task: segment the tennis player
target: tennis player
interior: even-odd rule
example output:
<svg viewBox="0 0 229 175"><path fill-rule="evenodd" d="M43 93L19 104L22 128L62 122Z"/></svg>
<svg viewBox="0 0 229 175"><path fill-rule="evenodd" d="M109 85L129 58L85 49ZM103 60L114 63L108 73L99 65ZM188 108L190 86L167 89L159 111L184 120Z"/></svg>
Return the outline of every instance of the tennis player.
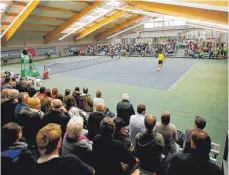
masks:
<svg viewBox="0 0 229 175"><path fill-rule="evenodd" d="M158 64L157 71L161 71L159 70L162 68L164 57L164 55L161 50L158 56Z"/></svg>

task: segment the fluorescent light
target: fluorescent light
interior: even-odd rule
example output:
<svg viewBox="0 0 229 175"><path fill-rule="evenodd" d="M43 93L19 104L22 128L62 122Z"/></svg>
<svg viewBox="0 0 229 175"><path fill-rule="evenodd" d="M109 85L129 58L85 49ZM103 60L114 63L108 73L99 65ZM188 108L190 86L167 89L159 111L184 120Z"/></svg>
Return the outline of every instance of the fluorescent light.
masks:
<svg viewBox="0 0 229 175"><path fill-rule="evenodd" d="M110 36L105 39L107 39L111 38L122 33L134 28L139 26L147 22L148 21L145 21L141 23L130 27L117 33Z"/></svg>
<svg viewBox="0 0 229 175"><path fill-rule="evenodd" d="M188 2L184 2L172 0L146 0L147 2L151 2L160 3L173 5L182 6L190 7L194 8L198 8L210 10L214 10L219 11L228 12L228 8L226 7L217 6L204 4L197 3L196 4L194 0L192 3Z"/></svg>
<svg viewBox="0 0 229 175"><path fill-rule="evenodd" d="M119 8L119 7L115 9L124 10L125 10L133 13L145 15L151 17L163 17L166 21L167 19L174 20L182 20L187 22L191 22L205 25L211 25L215 27L224 28L229 28L229 26L228 25L224 25L213 23L205 22L197 20L190 19L177 17L166 15L154 13L141 10L135 9Z"/></svg>
<svg viewBox="0 0 229 175"><path fill-rule="evenodd" d="M11 23L7 28L2 34L0 38L2 38L5 34L12 26L18 19L27 9L31 4L32 4L33 0L30 0L30 1L25 7L17 16Z"/></svg>
<svg viewBox="0 0 229 175"><path fill-rule="evenodd" d="M227 30L223 30L215 28L213 28L205 26L194 24L187 23L186 25L192 26L196 27L201 28L212 30L221 32L228 33L228 31Z"/></svg>
<svg viewBox="0 0 229 175"><path fill-rule="evenodd" d="M92 20L86 23L85 23L81 26L75 29L69 33L68 33L62 37L58 39L61 40L72 34L81 29L97 20L103 16L107 14L113 10L115 8L113 7L109 9L103 9L102 7L106 5L107 5L107 3L111 2L109 1L106 2L101 5L101 6L96 8L88 14L81 18L80 21L73 24L77 25L77 23L81 23L79 22L85 19L83 18L89 18L87 17L91 15L89 14L94 14L97 12L95 11L100 11L100 15L99 15L95 17L93 16ZM80 38L83 37L82 35ZM102 14L101 12L102 10Z"/></svg>

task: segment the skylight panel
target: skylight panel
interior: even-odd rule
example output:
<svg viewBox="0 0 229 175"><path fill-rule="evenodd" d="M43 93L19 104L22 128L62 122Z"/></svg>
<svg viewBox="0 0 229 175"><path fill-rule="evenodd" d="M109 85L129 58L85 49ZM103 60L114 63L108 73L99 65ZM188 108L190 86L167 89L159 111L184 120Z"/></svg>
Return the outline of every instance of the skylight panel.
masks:
<svg viewBox="0 0 229 175"><path fill-rule="evenodd" d="M0 12L4 12L8 6L8 4L6 3L0 3Z"/></svg>

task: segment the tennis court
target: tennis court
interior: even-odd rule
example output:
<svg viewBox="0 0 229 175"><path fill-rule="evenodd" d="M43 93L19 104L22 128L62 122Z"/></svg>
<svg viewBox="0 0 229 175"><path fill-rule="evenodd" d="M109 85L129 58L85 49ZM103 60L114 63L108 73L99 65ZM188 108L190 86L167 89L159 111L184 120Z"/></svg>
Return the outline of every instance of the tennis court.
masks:
<svg viewBox="0 0 229 175"><path fill-rule="evenodd" d="M98 88L102 89L104 99L108 107L115 112L117 103L121 100L121 93L128 92L130 96L130 100L136 110L137 105L141 103L146 104L147 108L147 114L151 113L155 115L158 121L160 121L160 114L167 109L171 114L171 122L183 131L187 128L192 128L194 124L194 119L196 115L204 117L207 121L206 131L211 135L212 141L221 145L221 150L223 150L227 130L228 114L228 65L226 60L205 60L168 58L161 71L157 73L156 68L157 64L155 59L143 58L123 58L120 60L106 61L100 64L90 65L75 70L65 71L51 75L51 79L42 81L43 85L49 88L59 87L59 91L63 93L66 88L74 89L76 85L82 89L84 87L89 87L89 93L93 98ZM57 63L64 66L74 61L76 65L78 61L84 59L104 59L99 57L73 57L68 58L37 62L36 64L42 72L44 65ZM6 66L2 67L15 72L20 72L20 65ZM62 70L67 68L61 68ZM106 59L111 59L107 57Z"/></svg>

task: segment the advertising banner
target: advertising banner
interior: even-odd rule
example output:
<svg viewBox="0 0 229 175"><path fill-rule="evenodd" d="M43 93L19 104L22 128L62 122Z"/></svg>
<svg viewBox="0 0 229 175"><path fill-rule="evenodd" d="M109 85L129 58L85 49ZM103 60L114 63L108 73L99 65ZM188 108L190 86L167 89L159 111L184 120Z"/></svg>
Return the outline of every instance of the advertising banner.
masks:
<svg viewBox="0 0 229 175"><path fill-rule="evenodd" d="M50 53L53 54L55 55L56 53L56 48L54 47L48 47L46 48L37 48L37 56L47 55L48 51L52 52Z"/></svg>
<svg viewBox="0 0 229 175"><path fill-rule="evenodd" d="M36 56L35 49L33 48L28 48L27 51L28 52L33 56Z"/></svg>
<svg viewBox="0 0 229 175"><path fill-rule="evenodd" d="M8 59L20 58L21 56L21 51L19 50L10 50L6 51L1 51L1 58L4 57L6 57Z"/></svg>

